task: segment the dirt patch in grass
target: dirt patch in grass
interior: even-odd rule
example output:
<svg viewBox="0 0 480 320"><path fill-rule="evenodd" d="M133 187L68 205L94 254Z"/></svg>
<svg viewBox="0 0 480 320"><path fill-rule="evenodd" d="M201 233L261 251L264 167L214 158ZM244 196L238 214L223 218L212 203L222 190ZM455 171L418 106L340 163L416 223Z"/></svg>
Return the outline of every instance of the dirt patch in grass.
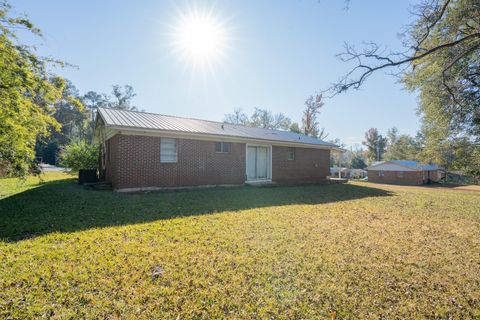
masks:
<svg viewBox="0 0 480 320"><path fill-rule="evenodd" d="M5 240L0 245L0 318L124 318L129 319L174 318L286 318L479 318L480 313L480 197L470 192L439 192L435 190L385 190L367 185L341 185L265 188L234 188L130 195L82 190L70 181L56 182L61 188L27 189L0 199L0 232ZM30 230L31 238L27 239L21 234ZM36 214L41 219L34 224Z"/></svg>
<svg viewBox="0 0 480 320"><path fill-rule="evenodd" d="M350 184L361 186L367 186L376 187L388 190L390 189L403 190L423 190L423 191L427 190L431 191L435 190L439 192L448 191L465 191L480 192L480 185L469 185L447 184L443 184L435 183L430 185L414 186L399 185L389 184L380 184L369 182L355 181Z"/></svg>

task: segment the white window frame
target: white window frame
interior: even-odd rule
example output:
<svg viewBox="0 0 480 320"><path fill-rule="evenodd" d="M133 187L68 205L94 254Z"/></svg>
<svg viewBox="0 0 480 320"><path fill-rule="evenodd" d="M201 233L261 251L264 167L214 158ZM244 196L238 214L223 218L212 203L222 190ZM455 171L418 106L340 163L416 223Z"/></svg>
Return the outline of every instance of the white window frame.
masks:
<svg viewBox="0 0 480 320"><path fill-rule="evenodd" d="M163 163L177 163L178 161L178 143L177 139L173 138L161 138L160 141L160 162ZM162 144L165 143L172 143L170 142L174 142L175 151L174 158L176 159L172 160L168 160L164 158L162 160L162 156L168 157L168 155L162 155Z"/></svg>
<svg viewBox="0 0 480 320"><path fill-rule="evenodd" d="M404 178L404 172L402 171L397 171L397 177L400 178Z"/></svg>
<svg viewBox="0 0 480 320"><path fill-rule="evenodd" d="M296 151L294 147L288 147L287 156L287 160L290 161L294 161L295 159L295 155Z"/></svg>
<svg viewBox="0 0 480 320"><path fill-rule="evenodd" d="M215 143L215 152L218 153L227 154L225 153L230 153L231 149L231 144L230 142L226 142L218 141L216 142ZM218 142L220 145L220 150L222 151L217 151L217 147L216 149ZM225 151L225 145L228 145L228 151Z"/></svg>
<svg viewBox="0 0 480 320"><path fill-rule="evenodd" d="M379 170L378 175L380 177L384 177L384 170Z"/></svg>
<svg viewBox="0 0 480 320"><path fill-rule="evenodd" d="M272 145L262 144L247 144L249 143L245 144L245 153L246 161L245 172L246 182L251 182L260 181L267 182L272 181L272 173L273 159L272 152L273 147ZM248 180L247 174L249 162L248 161L248 148L249 146L254 147L266 147L267 149L267 156L269 161L267 161L267 178L265 179L260 179Z"/></svg>

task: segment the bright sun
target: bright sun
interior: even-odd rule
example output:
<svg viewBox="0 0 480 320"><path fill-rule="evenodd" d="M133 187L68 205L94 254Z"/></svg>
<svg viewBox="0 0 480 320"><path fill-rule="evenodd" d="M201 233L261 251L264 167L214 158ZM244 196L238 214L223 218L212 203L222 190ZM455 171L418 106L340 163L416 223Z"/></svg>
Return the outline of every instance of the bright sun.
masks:
<svg viewBox="0 0 480 320"><path fill-rule="evenodd" d="M226 41L226 36L225 27L210 13L204 13L194 10L186 14L182 14L181 18L178 24L174 29L174 49L186 63L192 64L194 67L201 66L211 66L216 63L220 62L225 53Z"/></svg>

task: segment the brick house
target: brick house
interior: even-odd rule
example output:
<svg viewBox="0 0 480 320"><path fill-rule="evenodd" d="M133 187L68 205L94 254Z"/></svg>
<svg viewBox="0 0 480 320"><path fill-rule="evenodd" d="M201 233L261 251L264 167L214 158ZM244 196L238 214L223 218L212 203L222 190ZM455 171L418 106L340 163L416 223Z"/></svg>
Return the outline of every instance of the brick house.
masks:
<svg viewBox="0 0 480 320"><path fill-rule="evenodd" d="M329 174L330 152L343 152L338 146L315 138L291 132L249 127L210 121L139 112L103 108L99 108L96 121L95 138L101 145L100 176L111 183L115 190L136 190L156 188L210 185L237 185L249 182L299 182L304 181L323 182Z"/></svg>
<svg viewBox="0 0 480 320"><path fill-rule="evenodd" d="M390 161L384 161L378 162L366 168L368 175L368 181L379 183L409 185L420 185L432 182L438 182L438 168L435 164L423 165L416 161L400 160L392 160Z"/></svg>

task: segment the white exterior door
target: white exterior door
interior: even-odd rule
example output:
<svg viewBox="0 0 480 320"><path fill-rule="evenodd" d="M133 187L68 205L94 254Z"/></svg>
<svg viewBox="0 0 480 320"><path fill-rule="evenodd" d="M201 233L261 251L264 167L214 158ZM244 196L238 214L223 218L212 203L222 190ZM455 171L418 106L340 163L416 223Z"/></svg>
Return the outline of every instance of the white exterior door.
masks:
<svg viewBox="0 0 480 320"><path fill-rule="evenodd" d="M247 146L247 180L252 180L269 179L270 152L268 147L258 146Z"/></svg>
<svg viewBox="0 0 480 320"><path fill-rule="evenodd" d="M256 178L256 147L247 146L247 180L255 180Z"/></svg>
<svg viewBox="0 0 480 320"><path fill-rule="evenodd" d="M268 149L265 147L257 147L257 155L256 170L257 168L256 174L256 178L259 179L267 179L268 175L267 173L268 163Z"/></svg>

